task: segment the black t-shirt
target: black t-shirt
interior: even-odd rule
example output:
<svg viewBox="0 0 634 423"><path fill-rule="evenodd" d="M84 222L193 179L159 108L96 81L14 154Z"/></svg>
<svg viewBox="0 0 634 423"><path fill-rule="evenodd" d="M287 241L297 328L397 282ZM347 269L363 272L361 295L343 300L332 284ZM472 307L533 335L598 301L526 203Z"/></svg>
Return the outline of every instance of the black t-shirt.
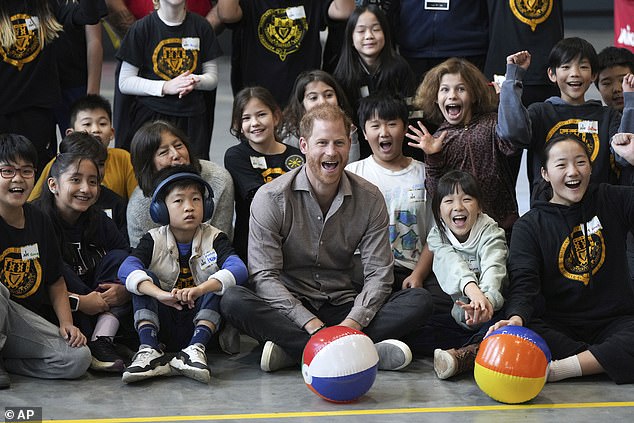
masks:
<svg viewBox="0 0 634 423"><path fill-rule="evenodd" d="M0 80L2 84L0 91L0 115L12 113L34 106L49 108L54 107L59 101L61 94L57 66L55 60L55 48L51 43L42 47L39 40L39 29L38 22L42 21L41 17L36 16L35 2L20 0L2 0L2 8L7 14L15 32L18 36L18 42L9 49L0 48ZM59 0L48 0L47 5L61 24L71 23L75 25L92 24L97 23L100 16L108 14L102 0L95 1L71 2Z"/></svg>
<svg viewBox="0 0 634 423"><path fill-rule="evenodd" d="M262 86L270 90L281 108L287 104L296 77L303 71L321 68L322 52L320 40L320 31L325 29L328 22L328 9L332 0L307 1L303 0L239 0L243 15L238 25L242 42L238 45L234 45L232 52L234 57L239 57L240 73L233 78L240 85L235 87L236 91L246 86Z"/></svg>
<svg viewBox="0 0 634 423"><path fill-rule="evenodd" d="M85 87L87 84L87 50L85 26L78 27L70 24L66 24L63 31L54 43L56 61L59 71L59 76L60 84L62 89L67 89L79 87Z"/></svg>
<svg viewBox="0 0 634 423"><path fill-rule="evenodd" d="M189 70L195 74L202 74L202 64L220 56L220 49L213 30L204 17L191 13L187 13L185 20L178 26L167 26L159 17L157 13L153 13L138 21L132 26L126 35L117 54L117 58L139 68L138 77L153 80L170 80ZM163 97L147 96L137 96L138 101L155 112L175 116L191 116L205 113L205 103L202 90L195 90L180 99L177 95L167 95Z"/></svg>
<svg viewBox="0 0 634 423"><path fill-rule="evenodd" d="M174 288L178 289L191 288L196 286L191 270L189 263L189 259L191 256L191 243L187 244L179 244L179 262L180 270L178 278Z"/></svg>
<svg viewBox="0 0 634 423"><path fill-rule="evenodd" d="M129 246L128 242L117 229L113 220L108 217L105 213L99 212L96 224L95 241L82 240L82 235L88 222L85 216L81 216L75 224L71 225L61 222L63 232L64 250L63 256L65 261L70 267L74 273L78 275L86 285L92 287L94 284L94 273L102 258L110 251L116 249L128 250Z"/></svg>
<svg viewBox="0 0 634 423"><path fill-rule="evenodd" d="M107 216L111 218L125 239L128 239L127 228L127 219L126 215L127 205L127 201L125 200L119 195L105 186L101 184L99 196L96 205L104 211Z"/></svg>
<svg viewBox="0 0 634 423"><path fill-rule="evenodd" d="M250 207L253 198L259 187L283 174L304 164L305 160L300 150L288 145L284 153L272 155L263 155L252 148L245 140L237 145L230 147L225 154L225 167L231 175L234 183L236 219L234 238L234 247L242 259L246 261L246 253L247 249Z"/></svg>
<svg viewBox="0 0 634 423"><path fill-rule="evenodd" d="M531 64L523 80L525 85L551 85L547 75L548 59L552 47L563 38L563 13L560 0L549 0L538 2L532 7L522 6L524 2L512 1L488 0L489 18L489 45L484 72L488 79L492 80L493 74L504 75L506 68L506 57L521 50L528 50L531 54Z"/></svg>
<svg viewBox="0 0 634 423"><path fill-rule="evenodd" d="M569 105L558 98L541 103L531 104L528 109L532 126L532 137L530 146L528 150L527 169L532 196L541 183L541 161L539 157L548 141L557 135L573 134L579 137L586 145L590 153L593 165L591 177L591 182L598 183L605 182L616 183L616 176L613 156L610 146L611 137L618 131L621 120L621 114L610 107L602 106L601 102L592 100L582 105Z"/></svg>
<svg viewBox="0 0 634 423"><path fill-rule="evenodd" d="M25 225L22 230L9 225L0 216L0 282L6 286L11 294L11 299L35 312L40 314L44 305L49 304L48 287L57 281L61 275L61 258L57 240L52 223L48 217L36 208L27 203L23 207L25 215Z"/></svg>

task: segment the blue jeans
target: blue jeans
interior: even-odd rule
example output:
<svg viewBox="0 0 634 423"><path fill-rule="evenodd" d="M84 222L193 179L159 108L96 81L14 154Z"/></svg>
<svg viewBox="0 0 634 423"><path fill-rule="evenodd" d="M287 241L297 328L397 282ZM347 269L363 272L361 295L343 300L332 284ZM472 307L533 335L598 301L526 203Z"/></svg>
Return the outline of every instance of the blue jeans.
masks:
<svg viewBox="0 0 634 423"><path fill-rule="evenodd" d="M200 320L205 320L214 324L217 331L221 323L221 317L219 311L220 297L212 293L208 293L196 299L194 309L189 309L185 306L181 311L164 304L151 296L131 294L134 312L134 325L137 330L139 322L148 321L155 325L159 331L159 341L164 343L166 351L177 351L187 346L193 334L194 329ZM150 274L155 285L161 286L154 274Z"/></svg>

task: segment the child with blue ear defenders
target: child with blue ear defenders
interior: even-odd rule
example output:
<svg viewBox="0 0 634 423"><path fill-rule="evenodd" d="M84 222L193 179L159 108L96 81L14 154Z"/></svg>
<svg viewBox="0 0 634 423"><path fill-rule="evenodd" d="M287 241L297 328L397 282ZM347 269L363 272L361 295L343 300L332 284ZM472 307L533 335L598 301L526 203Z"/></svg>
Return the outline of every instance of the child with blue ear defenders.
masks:
<svg viewBox="0 0 634 423"><path fill-rule="evenodd" d="M135 324L140 340L140 348L123 374L123 382L130 383L156 376L169 375L173 371L205 383L209 382L210 374L204 349L220 327L219 301L228 287L247 282L247 267L236 254L226 234L205 222L213 213L213 192L208 183L197 174L191 165L166 168L160 172L157 180L161 181L153 193L150 212L152 219L163 226L152 229L143 236L138 245L120 267L118 275L132 294ZM164 342L166 351L179 351L169 360L158 344Z"/></svg>

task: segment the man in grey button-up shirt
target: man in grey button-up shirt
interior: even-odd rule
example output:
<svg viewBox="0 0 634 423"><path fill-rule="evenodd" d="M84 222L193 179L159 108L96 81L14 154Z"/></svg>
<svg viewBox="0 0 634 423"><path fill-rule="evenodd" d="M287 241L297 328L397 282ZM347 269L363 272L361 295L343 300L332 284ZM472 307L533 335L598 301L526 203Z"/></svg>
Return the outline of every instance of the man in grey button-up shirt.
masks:
<svg viewBox="0 0 634 423"><path fill-rule="evenodd" d="M376 343L380 358L379 368L396 370L407 365L412 355L405 343L388 338L399 338L422 325L431 313L431 295L422 288L407 289L392 295L393 273L393 256L389 240L388 217L384 199L379 189L362 178L344 171L350 146L350 121L338 107L324 106L307 114L302 121L300 146L306 157L306 164L261 187L255 196L251 208L249 247L248 252L252 291L240 288L228 290L223 297L221 308L226 318L240 329L265 344L261 364L262 370L271 371L300 361L303 348L310 336L326 325L341 325L364 331ZM353 254L359 250L364 279L359 293L353 284Z"/></svg>

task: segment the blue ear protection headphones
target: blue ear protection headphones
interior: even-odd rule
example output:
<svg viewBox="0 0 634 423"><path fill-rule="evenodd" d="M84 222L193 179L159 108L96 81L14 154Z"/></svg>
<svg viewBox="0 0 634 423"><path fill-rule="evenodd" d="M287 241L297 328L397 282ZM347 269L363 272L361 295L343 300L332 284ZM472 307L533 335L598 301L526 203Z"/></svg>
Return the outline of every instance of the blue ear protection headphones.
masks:
<svg viewBox="0 0 634 423"><path fill-rule="evenodd" d="M172 175L165 179L156 188L152 196L149 212L151 217L154 222L163 225L169 224L169 213L166 205L164 199L159 199L159 197L165 197L161 193L169 183L181 180L190 180L202 184L205 188L208 194L204 197L203 204L203 221L207 221L212 217L214 209L213 196L213 190L209 184L197 174L188 172L180 172Z"/></svg>

